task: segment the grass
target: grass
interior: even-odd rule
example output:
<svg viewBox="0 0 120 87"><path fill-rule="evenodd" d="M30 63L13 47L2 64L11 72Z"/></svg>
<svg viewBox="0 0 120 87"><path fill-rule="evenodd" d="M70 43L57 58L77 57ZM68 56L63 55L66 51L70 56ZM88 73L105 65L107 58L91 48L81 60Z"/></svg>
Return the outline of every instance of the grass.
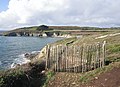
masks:
<svg viewBox="0 0 120 87"><path fill-rule="evenodd" d="M104 73L111 70L113 68L117 66L120 66L120 53L119 55L120 51L120 35L116 35L118 36L108 37L96 40L91 37L87 37L84 39L87 39L83 41L84 43L84 41L88 43L94 42L95 43L96 42L107 41L106 48L106 62L105 60L106 65L107 65L109 66L102 67L104 68L99 68L95 70L88 72L84 73L80 78L80 82L82 83L86 83L90 81L95 77L101 74L102 73ZM114 62L119 62L117 64ZM91 38L91 42L90 39L90 38ZM112 64L109 63L114 63ZM109 65L107 64L111 64Z"/></svg>
<svg viewBox="0 0 120 87"><path fill-rule="evenodd" d="M115 35L117 36L112 36L99 39L95 39L96 36L82 37L84 38L77 39L74 41L74 45L75 44L81 45L85 43L88 44L96 43L105 41L107 42L106 47L106 57L105 64L109 66L106 66L102 68L98 68L95 70L87 72L82 74L80 78L80 83L86 83L90 81L97 76L103 73L107 72L111 70L115 67L119 67L118 66L120 67L120 35ZM59 41L60 43L64 43L64 41ZM99 36L101 35L96 35ZM109 34L108 32L107 34ZM70 41L69 39L68 41ZM66 40L65 42L67 42ZM114 32L113 33L114 35Z"/></svg>
<svg viewBox="0 0 120 87"><path fill-rule="evenodd" d="M21 69L12 69L10 70L4 71L0 71L0 87L2 86L7 87L8 83L10 84L11 81L14 81L18 78L20 78L26 75L24 73Z"/></svg>
<svg viewBox="0 0 120 87"><path fill-rule="evenodd" d="M45 79L44 85L41 87L47 87L48 83L53 77L55 74L53 71L48 71L47 73L47 77Z"/></svg>
<svg viewBox="0 0 120 87"><path fill-rule="evenodd" d="M106 49L107 47L106 55L107 59L106 57L106 64L108 61L108 64L112 62L119 62L116 64L117 63L111 64L102 68L99 68L95 70L89 72L83 73L81 77L80 78L80 82L83 83L89 82L91 80L95 77L101 74L102 73L104 73L108 71L117 66L120 66L119 61L120 63L120 53L119 55L120 51L120 35L118 35L116 36L103 38L101 39L95 39L96 36L83 37L82 39L77 39L76 37L64 39L64 40L57 41L56 43L52 44L53 45L65 44L64 45L76 44L83 45L81 44L86 43L88 44L100 42L107 41ZM14 70L2 71L0 73L0 87L4 85L6 85L6 81L9 81L10 79L10 83L13 79L16 79L18 77L25 76L23 71L20 69L14 69L16 70L12 69ZM45 87L46 87L49 81L50 79L51 81L53 77L54 79L54 75L55 73L51 71L49 71L46 73L46 77L42 80L44 85L42 86ZM39 65L40 61L40 60L36 62L36 64L38 63ZM35 28L30 29L33 30L35 30ZM24 83L24 80L23 81Z"/></svg>
<svg viewBox="0 0 120 87"><path fill-rule="evenodd" d="M120 52L120 43L115 43L117 44L112 44L108 46L109 51L113 53L114 52Z"/></svg>
<svg viewBox="0 0 120 87"><path fill-rule="evenodd" d="M68 45L73 43L78 40L77 39L76 37L71 37L73 38L68 38L61 40L58 41L53 44L54 45L60 45L58 44Z"/></svg>
<svg viewBox="0 0 120 87"><path fill-rule="evenodd" d="M44 67L41 62L41 60L39 60L39 61L31 63L21 66L18 67L14 69L4 70L5 71L0 71L0 87L35 87L35 85L41 85L42 85L42 80L44 77L44 75L41 75L40 72L41 72L40 69L41 71L43 66ZM35 81L39 81L39 83L37 84L36 83Z"/></svg>
<svg viewBox="0 0 120 87"><path fill-rule="evenodd" d="M120 53L119 55L120 51L120 43L119 45L113 44L111 46L110 44L107 48L107 54L106 59L106 63L119 62L120 62Z"/></svg>
<svg viewBox="0 0 120 87"><path fill-rule="evenodd" d="M97 76L98 76L102 73L104 73L111 70L115 67L120 67L120 62L116 62L114 63L109 65L102 68L98 68L92 71L87 72L82 74L80 78L80 82L82 83L86 83L90 81Z"/></svg>
<svg viewBox="0 0 120 87"><path fill-rule="evenodd" d="M23 70L20 68L15 68L17 69L13 69L2 71L0 71L0 77L3 76L3 77L6 76L15 76L23 74Z"/></svg>
<svg viewBox="0 0 120 87"><path fill-rule="evenodd" d="M31 27L33 28L27 28L31 31L36 31L37 27Z"/></svg>
<svg viewBox="0 0 120 87"><path fill-rule="evenodd" d="M106 66L102 68L98 68L95 70L88 72L82 74L80 78L80 83L86 83L90 81L94 78L102 73L108 72L109 71L115 67L120 66L120 53L119 55L120 51L120 35L115 35L117 36L113 36L99 39L95 39L96 36L94 36L84 37L80 39L76 39L74 42L74 44L82 45L83 43L90 44L100 42L106 41L107 42L106 47L106 57L105 64L109 66ZM61 43L64 43L64 41L58 41ZM65 41L66 43L67 41L67 40ZM69 39L68 42L70 41ZM117 62L119 63L114 63Z"/></svg>

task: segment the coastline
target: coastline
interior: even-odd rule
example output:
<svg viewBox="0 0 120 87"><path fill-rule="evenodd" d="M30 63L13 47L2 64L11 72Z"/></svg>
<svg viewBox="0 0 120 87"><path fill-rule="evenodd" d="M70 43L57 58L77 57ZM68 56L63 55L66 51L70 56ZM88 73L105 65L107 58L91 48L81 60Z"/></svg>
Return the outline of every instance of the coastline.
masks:
<svg viewBox="0 0 120 87"><path fill-rule="evenodd" d="M45 46L41 49L40 53L30 60L30 62L20 65L18 65L14 68L8 69L9 70L4 70L0 71L0 86L3 86L5 84L6 86L4 87L10 87L8 86L11 85L11 84L15 86L14 87L22 87L22 86L26 87L30 86L31 87L40 87L44 85L46 81L47 75L47 71L45 71L45 60L46 46ZM65 44L69 43L71 40L74 41L77 39L75 38L66 38L66 39L58 41L54 43L48 44L51 45L57 45L62 43ZM25 84L20 84L21 82L23 83L27 83ZM10 82L13 81L14 81L14 83ZM10 86L11 87L12 87L14 86ZM15 83L17 84L14 84Z"/></svg>
<svg viewBox="0 0 120 87"><path fill-rule="evenodd" d="M2 64L0 66L0 70L4 70L9 69L12 63L16 63L15 64L17 63L21 65L21 63L26 61L25 58L27 57L23 56L27 53L30 54L32 54L31 56L31 57L33 56L34 58L34 55L33 54L36 53L35 51L39 52L37 51L39 51L46 45L48 44L46 43L53 43L59 40L64 39L62 38L57 38L47 37L49 38L45 37L47 38L33 37L10 37L0 36L0 60ZM30 58L26 58L28 59L30 59Z"/></svg>
<svg viewBox="0 0 120 87"><path fill-rule="evenodd" d="M19 55L21 56L21 60L23 60L19 62L15 62L15 61L11 64L10 69L15 68L19 66L21 66L29 63L34 62L38 59L40 59L44 57L45 53L46 46L44 47L39 51L34 51L30 53L27 53L29 52ZM19 59L20 61L20 58Z"/></svg>
<svg viewBox="0 0 120 87"><path fill-rule="evenodd" d="M28 63L37 61L39 59L45 60L45 57L46 53L45 55L46 51L46 46L48 45L44 46L40 51L36 51L28 52L20 55L18 56L22 56L19 58L23 59L23 62L19 63L20 62L16 63L18 62L13 62L10 67L11 68L16 68L17 67ZM61 40L59 41L59 40L56 42L49 44L52 45L57 44L61 44L61 42L60 41L62 41L73 38L75 37L68 35L64 35L62 36L58 36L54 38L65 38ZM69 40L68 41L69 43ZM71 41L70 40L70 42L71 42Z"/></svg>

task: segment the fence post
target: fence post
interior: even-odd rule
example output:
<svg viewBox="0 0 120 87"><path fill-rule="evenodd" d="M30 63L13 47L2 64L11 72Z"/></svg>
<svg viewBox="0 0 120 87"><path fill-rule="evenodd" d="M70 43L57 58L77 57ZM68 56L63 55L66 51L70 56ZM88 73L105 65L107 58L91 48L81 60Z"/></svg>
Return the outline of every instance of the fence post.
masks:
<svg viewBox="0 0 120 87"><path fill-rule="evenodd" d="M84 72L86 72L87 68L87 64L86 66L87 60L87 44L84 49L84 54L85 52L84 59Z"/></svg>
<svg viewBox="0 0 120 87"><path fill-rule="evenodd" d="M55 46L55 71L57 71L57 46Z"/></svg>
<svg viewBox="0 0 120 87"><path fill-rule="evenodd" d="M68 66L68 72L70 72L70 53L69 55L70 49L68 45L67 48L67 54Z"/></svg>
<svg viewBox="0 0 120 87"><path fill-rule="evenodd" d="M67 46L65 47L66 49L65 57L66 59L66 71L68 71L67 67L68 69L68 65L67 56Z"/></svg>
<svg viewBox="0 0 120 87"><path fill-rule="evenodd" d="M82 65L83 58L83 46L81 46L81 50L79 51L81 51L80 58L81 59L80 61L81 65L80 63L80 69L82 73L84 71L82 70L83 64Z"/></svg>
<svg viewBox="0 0 120 87"><path fill-rule="evenodd" d="M105 40L102 47L103 51L103 57L102 64L102 68L105 64L105 60L106 50L106 46L105 48L106 44L106 42Z"/></svg>
<svg viewBox="0 0 120 87"><path fill-rule="evenodd" d="M58 65L59 69L58 69L60 73L61 67L60 68L61 63L61 48L59 44L58 49Z"/></svg>
<svg viewBox="0 0 120 87"><path fill-rule="evenodd" d="M96 68L100 67L99 66L99 51L98 46L99 48L99 43L97 43L96 48Z"/></svg>
<svg viewBox="0 0 120 87"><path fill-rule="evenodd" d="M94 45L91 45L92 53L92 57L91 68L93 71L94 67L94 61L95 63L94 59L95 55L94 54Z"/></svg>
<svg viewBox="0 0 120 87"><path fill-rule="evenodd" d="M98 46L99 54L99 68L101 68L101 44L99 42L99 48Z"/></svg>
<svg viewBox="0 0 120 87"><path fill-rule="evenodd" d="M80 48L77 44L77 56L76 61L77 63L76 72L79 72L79 60L80 60L79 56L80 52L79 53Z"/></svg>
<svg viewBox="0 0 120 87"><path fill-rule="evenodd" d="M93 58L93 48L91 44L90 47L90 70L92 70L92 66Z"/></svg>
<svg viewBox="0 0 120 87"><path fill-rule="evenodd" d="M47 64L48 66L48 52L47 54L48 50L48 44L46 47L46 70L48 70Z"/></svg>
<svg viewBox="0 0 120 87"><path fill-rule="evenodd" d="M83 51L82 58L82 74L84 72L85 68L85 42L83 45L83 49L82 53Z"/></svg>
<svg viewBox="0 0 120 87"><path fill-rule="evenodd" d="M58 73L58 44L56 47L56 70Z"/></svg>
<svg viewBox="0 0 120 87"><path fill-rule="evenodd" d="M73 57L74 65L73 63L74 67L74 73L75 71L75 45L72 47L74 47L73 51L74 49Z"/></svg>
<svg viewBox="0 0 120 87"><path fill-rule="evenodd" d="M66 64L65 51L65 47L64 44L62 49L63 55L63 70L65 73L66 69Z"/></svg>
<svg viewBox="0 0 120 87"><path fill-rule="evenodd" d="M49 63L50 51L50 46L48 44L46 47L46 70L50 69L49 68Z"/></svg>
<svg viewBox="0 0 120 87"><path fill-rule="evenodd" d="M85 62L86 66L86 72L89 68L89 61L90 63L89 56L90 58L89 53L89 49L90 51L89 46L88 44L86 47L86 64Z"/></svg>
<svg viewBox="0 0 120 87"><path fill-rule="evenodd" d="M63 45L61 45L61 72L63 72Z"/></svg>
<svg viewBox="0 0 120 87"><path fill-rule="evenodd" d="M54 72L55 70L55 47L53 45L53 60Z"/></svg>
<svg viewBox="0 0 120 87"><path fill-rule="evenodd" d="M50 69L52 67L53 61L53 46L50 46L50 50L49 54L50 52L49 64L50 64L49 67Z"/></svg>
<svg viewBox="0 0 120 87"><path fill-rule="evenodd" d="M69 60L69 72L71 72L71 67L72 61L72 57L71 53L73 52L71 52L72 50L70 45L68 48L68 52L69 56L68 54L69 58L68 56Z"/></svg>

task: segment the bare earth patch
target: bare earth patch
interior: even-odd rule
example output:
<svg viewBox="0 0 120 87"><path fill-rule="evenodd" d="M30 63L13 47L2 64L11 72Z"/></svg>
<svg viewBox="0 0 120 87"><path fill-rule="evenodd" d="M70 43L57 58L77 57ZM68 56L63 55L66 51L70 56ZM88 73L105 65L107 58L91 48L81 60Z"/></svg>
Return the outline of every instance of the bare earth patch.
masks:
<svg viewBox="0 0 120 87"><path fill-rule="evenodd" d="M90 83L82 85L81 87L120 87L120 68L113 68L111 71L104 73L100 75L99 76L94 78L95 79L90 82Z"/></svg>
<svg viewBox="0 0 120 87"><path fill-rule="evenodd" d="M55 75L51 80L51 82L50 80L47 86L48 87L79 87L79 83L81 74L77 73L56 73Z"/></svg>
<svg viewBox="0 0 120 87"><path fill-rule="evenodd" d="M47 86L48 87L120 87L120 68L115 67L115 68L112 69L112 70L105 73L100 74L99 76L94 78L93 80L88 83L84 84L81 84L80 79L81 74L79 73L56 73L56 74L49 82Z"/></svg>

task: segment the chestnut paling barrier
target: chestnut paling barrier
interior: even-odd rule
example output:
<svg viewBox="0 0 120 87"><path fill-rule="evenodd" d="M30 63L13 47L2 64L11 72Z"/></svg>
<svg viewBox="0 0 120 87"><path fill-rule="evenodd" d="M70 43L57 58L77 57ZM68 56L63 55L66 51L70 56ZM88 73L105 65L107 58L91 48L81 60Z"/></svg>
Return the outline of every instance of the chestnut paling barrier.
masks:
<svg viewBox="0 0 120 87"><path fill-rule="evenodd" d="M105 63L106 47L105 49L106 41L102 42L104 43L88 44L83 44L82 46L78 45L54 45L56 46L48 45L46 47L46 68L47 70L51 68L56 72L85 72L96 69L96 68L100 68L104 66L105 65L104 61Z"/></svg>

